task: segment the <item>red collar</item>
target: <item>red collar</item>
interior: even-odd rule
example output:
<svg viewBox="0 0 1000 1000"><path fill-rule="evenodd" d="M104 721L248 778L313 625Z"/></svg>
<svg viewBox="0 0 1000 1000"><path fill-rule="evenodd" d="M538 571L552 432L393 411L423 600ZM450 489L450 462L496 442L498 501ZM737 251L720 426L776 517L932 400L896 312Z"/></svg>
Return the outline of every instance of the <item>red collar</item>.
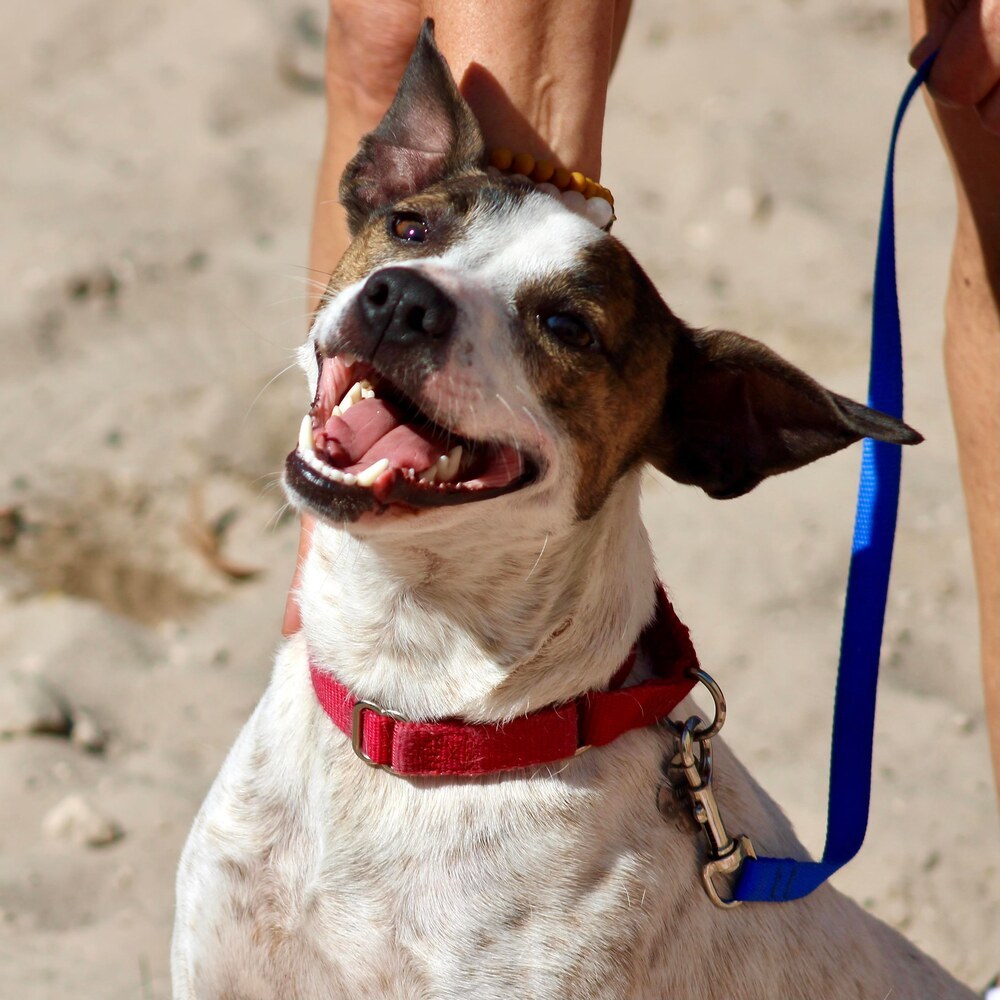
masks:
<svg viewBox="0 0 1000 1000"><path fill-rule="evenodd" d="M329 673L309 661L313 686L321 706L336 726L351 738L356 755L370 765L408 776L480 775L555 762L609 743L629 730L650 726L666 717L695 685L689 673L699 665L686 628L674 612L661 585L657 587L657 612L611 682L612 690L590 691L570 702L545 708L502 724L473 724L451 719L418 722L407 720L372 703L358 700ZM656 670L655 678L622 689L641 644Z"/></svg>

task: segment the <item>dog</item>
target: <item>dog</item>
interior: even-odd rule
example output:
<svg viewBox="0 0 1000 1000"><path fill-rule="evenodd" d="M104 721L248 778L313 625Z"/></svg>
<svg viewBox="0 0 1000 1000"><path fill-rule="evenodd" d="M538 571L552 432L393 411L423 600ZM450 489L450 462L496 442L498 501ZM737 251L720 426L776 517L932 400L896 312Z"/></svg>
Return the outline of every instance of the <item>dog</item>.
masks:
<svg viewBox="0 0 1000 1000"><path fill-rule="evenodd" d="M340 188L354 241L333 276L301 356L314 398L284 476L292 502L318 519L299 592L303 629L279 651L270 686L234 745L194 824L179 867L172 965L176 1000L526 998L592 1000L688 998L954 998L973 995L904 939L827 885L800 901L723 910L710 904L698 875L706 849L684 802L661 792L677 743L671 726L639 724L587 752L575 740L542 764L524 764L521 745L492 773L451 773L446 763L414 773L376 757L374 722L496 736L542 718L562 722L581 697L627 697L658 674L650 624L668 617L639 513L640 478L646 466L724 499L867 437L911 445L921 438L903 423L827 391L762 345L734 333L693 331L669 310L635 260L608 232L525 180L488 171L481 132L425 25L393 105L348 166ZM730 828L751 834L759 851L805 857L785 817L718 740L714 768L719 807ZM680 721L698 711L686 697L672 713Z"/></svg>

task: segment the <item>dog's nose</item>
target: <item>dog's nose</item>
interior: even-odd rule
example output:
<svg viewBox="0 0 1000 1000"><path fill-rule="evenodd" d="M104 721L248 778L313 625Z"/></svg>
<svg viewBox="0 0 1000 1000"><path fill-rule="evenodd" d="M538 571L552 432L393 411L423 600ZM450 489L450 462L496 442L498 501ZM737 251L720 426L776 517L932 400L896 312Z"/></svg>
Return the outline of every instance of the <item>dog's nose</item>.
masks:
<svg viewBox="0 0 1000 1000"><path fill-rule="evenodd" d="M440 339L446 337L453 327L457 309L452 300L438 287L413 269L400 267L389 267L378 271L371 275L361 290L360 301L362 315L381 342L386 340L403 345L415 344L428 339Z"/></svg>

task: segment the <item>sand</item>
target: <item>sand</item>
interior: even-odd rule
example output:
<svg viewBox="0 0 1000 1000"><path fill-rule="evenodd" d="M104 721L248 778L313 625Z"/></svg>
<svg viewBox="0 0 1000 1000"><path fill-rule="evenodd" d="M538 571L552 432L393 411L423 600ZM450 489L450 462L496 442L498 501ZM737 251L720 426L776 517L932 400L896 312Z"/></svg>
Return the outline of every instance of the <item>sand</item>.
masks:
<svg viewBox="0 0 1000 1000"><path fill-rule="evenodd" d="M322 6L303 2L58 0L0 10L6 57L0 62L1 214L0 442L0 750L0 996L14 1000L70 995L111 1000L167 998L173 871L187 828L221 760L266 682L297 537L276 480L308 400L298 373L282 373L304 332L307 228L324 111L317 87ZM676 312L696 325L730 327L761 338L839 392L863 398L875 220L889 121L908 75L903 3L703 0L682 6L639 1L610 99L604 181L617 193L619 236L635 250ZM872 821L864 850L836 883L978 988L1000 969L1000 840L986 752L969 551L941 363L941 311L953 205L947 166L920 105L906 125L899 161L899 245L910 420L928 440L908 453L880 693ZM723 504L650 475L645 506L662 573L710 671L722 681L731 702L726 734L816 852L822 847L831 698L859 450L854 449Z"/></svg>

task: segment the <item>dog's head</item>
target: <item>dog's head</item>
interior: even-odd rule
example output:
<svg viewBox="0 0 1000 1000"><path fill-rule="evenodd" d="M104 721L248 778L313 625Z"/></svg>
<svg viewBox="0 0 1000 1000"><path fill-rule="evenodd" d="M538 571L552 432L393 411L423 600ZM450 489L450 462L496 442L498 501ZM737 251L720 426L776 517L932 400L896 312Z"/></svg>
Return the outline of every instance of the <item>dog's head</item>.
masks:
<svg viewBox="0 0 1000 1000"><path fill-rule="evenodd" d="M376 131L366 136L340 183L353 241L332 279L302 356L316 393L296 450L288 458L286 482L294 500L328 521L355 522L360 530L404 518L408 527L448 524L460 516L489 518L502 511L556 510L566 523L594 516L622 476L647 461L678 482L695 484L715 498L735 497L769 476L796 468L866 437L911 444L921 438L902 423L828 391L759 343L734 333L692 331L669 311L635 260L615 238L529 183L488 171L482 133L436 48L430 23L425 25L394 102Z"/></svg>

